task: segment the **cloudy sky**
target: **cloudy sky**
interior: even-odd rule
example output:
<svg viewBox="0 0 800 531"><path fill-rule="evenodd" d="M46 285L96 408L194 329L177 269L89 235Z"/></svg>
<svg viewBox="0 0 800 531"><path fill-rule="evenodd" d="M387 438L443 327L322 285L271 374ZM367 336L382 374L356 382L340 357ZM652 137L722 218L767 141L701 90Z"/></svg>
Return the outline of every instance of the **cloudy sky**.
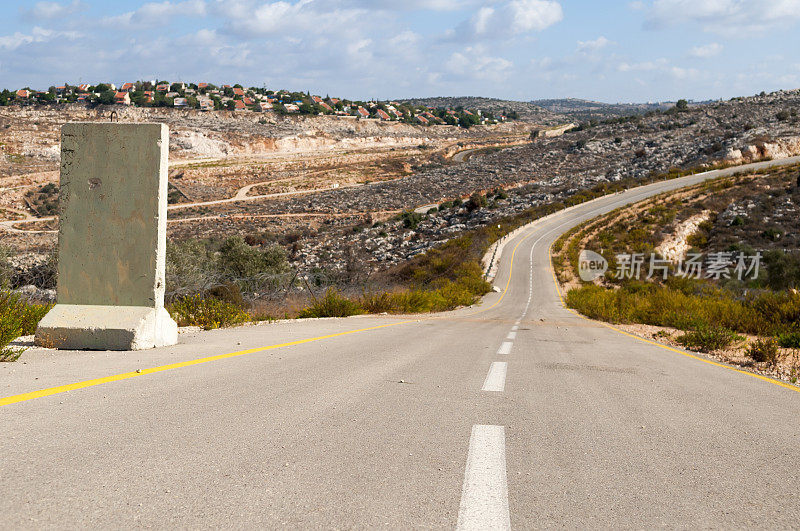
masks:
<svg viewBox="0 0 800 531"><path fill-rule="evenodd" d="M352 98L389 98L474 95L523 100L543 98L575 97L613 102L725 98L784 88L800 88L800 0L643 0L639 1L587 0L310 0L288 1L238 0L133 1L69 0L20 3L0 0L0 88L45 88L64 83L160 79L267 86Z"/></svg>

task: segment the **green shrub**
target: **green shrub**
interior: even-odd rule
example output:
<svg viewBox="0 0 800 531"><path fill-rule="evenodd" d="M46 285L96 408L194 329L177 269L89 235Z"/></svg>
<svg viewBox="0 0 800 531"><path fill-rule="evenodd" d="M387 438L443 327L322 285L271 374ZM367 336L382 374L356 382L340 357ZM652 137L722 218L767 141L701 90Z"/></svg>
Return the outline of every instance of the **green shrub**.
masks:
<svg viewBox="0 0 800 531"><path fill-rule="evenodd" d="M11 279L13 274L13 270L9 262L9 251L0 244L0 289L10 288Z"/></svg>
<svg viewBox="0 0 800 531"><path fill-rule="evenodd" d="M218 267L227 280L254 278L266 274L283 272L286 268L286 256L282 248L278 246L273 246L265 250L258 249L247 244L241 236L235 236L227 239L219 249Z"/></svg>
<svg viewBox="0 0 800 531"><path fill-rule="evenodd" d="M487 201L486 197L482 195L475 191L470 197L466 203L466 207L469 212L485 207L487 205Z"/></svg>
<svg viewBox="0 0 800 531"><path fill-rule="evenodd" d="M169 306L168 310L179 326L199 326L207 330L235 325L254 320L251 316L238 305L212 297L206 297L199 295L191 295L177 301Z"/></svg>
<svg viewBox="0 0 800 531"><path fill-rule="evenodd" d="M710 352L723 349L729 346L735 341L743 339L730 330L722 327L714 326L703 326L696 329L676 338L677 341L689 349L696 350L703 352Z"/></svg>
<svg viewBox="0 0 800 531"><path fill-rule="evenodd" d="M750 345L747 351L748 355L755 361L760 363L765 362L772 366L777 363L779 356L778 344L773 338L768 338L766 339L760 339Z"/></svg>
<svg viewBox="0 0 800 531"><path fill-rule="evenodd" d="M400 219L403 221L404 227L412 230L416 229L423 218L423 215L412 210L408 210L410 211L405 211L400 215Z"/></svg>
<svg viewBox="0 0 800 531"><path fill-rule="evenodd" d="M241 293L249 294L278 286L289 269L284 249L276 244L264 249L251 246L239 235L227 239L220 244L204 240L189 240L177 243L169 242L167 248L166 287L167 301L195 294L205 295L221 291L231 292L231 284L235 283Z"/></svg>
<svg viewBox="0 0 800 531"><path fill-rule="evenodd" d="M791 348L800 349L800 331L792 331L790 332L782 333L778 335L778 343L781 347L786 348Z"/></svg>
<svg viewBox="0 0 800 531"><path fill-rule="evenodd" d="M14 361L19 358L22 350L8 347L8 343L21 336L34 334L38 323L50 309L51 305L34 304L14 293L3 289L0 293L0 361Z"/></svg>
<svg viewBox="0 0 800 531"><path fill-rule="evenodd" d="M315 299L312 305L301 311L299 317L304 318L339 317L346 317L359 314L364 313L363 309L357 303L352 301L344 296L335 288L330 287L322 298Z"/></svg>
<svg viewBox="0 0 800 531"><path fill-rule="evenodd" d="M644 287L639 283L629 283L618 289L607 289L592 283L569 291L565 297L568 306L591 318L618 323L639 323L660 326L667 326L685 330L714 325L738 332L756 335L775 335L794 329L800 320L800 297L784 292L760 292L736 299L731 293L710 285L695 281L671 281L668 287L652 284Z"/></svg>

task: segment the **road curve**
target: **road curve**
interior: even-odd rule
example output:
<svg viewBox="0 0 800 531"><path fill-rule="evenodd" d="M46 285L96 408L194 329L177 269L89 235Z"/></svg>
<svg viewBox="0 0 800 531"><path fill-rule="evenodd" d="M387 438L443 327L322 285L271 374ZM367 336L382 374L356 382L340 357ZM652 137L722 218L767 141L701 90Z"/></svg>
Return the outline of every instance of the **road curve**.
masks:
<svg viewBox="0 0 800 531"><path fill-rule="evenodd" d="M530 528L535 527L794 527L800 519L800 432L796 424L800 395L797 388L764 380L626 336L564 309L549 264L548 247L567 228L630 202L718 175L714 173L657 183L599 199L548 217L520 232L505 248L495 282L502 292L487 295L480 305L443 314L410 317L377 316L288 322L182 335L179 346L132 353L31 351L19 362L0 366L0 527L340 527Z"/></svg>

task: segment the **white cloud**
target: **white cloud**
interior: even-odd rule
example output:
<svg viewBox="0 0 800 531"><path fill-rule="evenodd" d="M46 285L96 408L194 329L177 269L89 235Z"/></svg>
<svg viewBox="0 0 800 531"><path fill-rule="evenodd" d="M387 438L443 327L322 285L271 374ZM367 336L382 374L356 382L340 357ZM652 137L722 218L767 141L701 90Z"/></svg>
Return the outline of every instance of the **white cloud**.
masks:
<svg viewBox="0 0 800 531"><path fill-rule="evenodd" d="M800 0L655 0L648 8L648 25L655 28L685 23L689 21L701 24L705 31L727 34L736 34L746 30L760 32L772 27L784 25L800 19Z"/></svg>
<svg viewBox="0 0 800 531"><path fill-rule="evenodd" d="M659 59L634 63L620 63L617 67L617 72L628 73L649 73L657 77L662 77L666 76L675 80L686 80L696 78L700 73L697 69L691 68L685 68L671 64L669 60L665 58L659 58Z"/></svg>
<svg viewBox="0 0 800 531"><path fill-rule="evenodd" d="M350 8L361 8L373 10L398 11L426 10L435 11L451 11L468 8L480 3L476 0L407 0L400 2L393 0L317 0L317 4L327 4L331 6L331 9Z"/></svg>
<svg viewBox="0 0 800 531"><path fill-rule="evenodd" d="M699 74L699 70L692 68L687 68L672 66L668 71L669 74L676 79L680 80L684 80L689 79L695 77Z"/></svg>
<svg viewBox="0 0 800 531"><path fill-rule="evenodd" d="M285 1L267 2L260 3L246 0L238 0L224 1L218 0L218 8L221 14L228 19L225 29L230 33L246 38L285 34L300 35L304 33L315 34L337 34L357 32L360 27L372 20L369 10L354 8L338 8L327 3L310 0L301 0L295 3Z"/></svg>
<svg viewBox="0 0 800 531"><path fill-rule="evenodd" d="M207 46L213 46L219 42L219 36L215 30L201 29L195 33L183 36L178 38L177 41L181 46L198 46L202 47Z"/></svg>
<svg viewBox="0 0 800 531"><path fill-rule="evenodd" d="M402 51L404 52L417 46L422 41L422 37L418 34L410 30L406 30L390 38L388 41L389 46L396 51Z"/></svg>
<svg viewBox="0 0 800 531"><path fill-rule="evenodd" d="M506 77L513 66L512 62L503 58L490 56L483 46L466 47L463 52L453 52L443 67L454 76L458 77L495 80L500 81Z"/></svg>
<svg viewBox="0 0 800 531"><path fill-rule="evenodd" d="M0 36L0 49L11 50L15 50L22 46L34 43L42 43L51 41L58 38L73 40L80 38L81 34L74 32L64 32L47 29L36 26L32 30L30 34L24 34L17 32L12 35L4 36Z"/></svg>
<svg viewBox="0 0 800 531"><path fill-rule="evenodd" d="M614 43L602 35L596 39L588 41L578 41L577 46L579 52L584 53L594 53Z"/></svg>
<svg viewBox="0 0 800 531"><path fill-rule="evenodd" d="M82 10L88 7L80 0L74 0L70 3L64 4L58 2L44 1L37 2L31 9L26 10L22 10L24 18L36 20L49 20L60 19Z"/></svg>
<svg viewBox="0 0 800 531"><path fill-rule="evenodd" d="M623 62L618 65L617 70L621 72L649 72L659 70L663 70L668 67L669 63L666 59L662 58L652 61L647 61L632 63Z"/></svg>
<svg viewBox="0 0 800 531"><path fill-rule="evenodd" d="M694 47L689 51L689 55L696 58L705 59L714 57L718 55L722 52L723 48L722 44L716 43L711 43L706 45Z"/></svg>
<svg viewBox="0 0 800 531"><path fill-rule="evenodd" d="M511 0L495 6L485 6L481 8L467 21L459 25L455 32L456 36L468 39L491 39L543 30L563 20L563 11L561 6L558 2L551 0Z"/></svg>
<svg viewBox="0 0 800 531"><path fill-rule="evenodd" d="M204 0L186 0L182 2L151 2L143 4L139 9L114 16L101 19L100 24L108 27L132 29L147 29L151 27L168 25L174 17L204 17L207 13L207 7Z"/></svg>

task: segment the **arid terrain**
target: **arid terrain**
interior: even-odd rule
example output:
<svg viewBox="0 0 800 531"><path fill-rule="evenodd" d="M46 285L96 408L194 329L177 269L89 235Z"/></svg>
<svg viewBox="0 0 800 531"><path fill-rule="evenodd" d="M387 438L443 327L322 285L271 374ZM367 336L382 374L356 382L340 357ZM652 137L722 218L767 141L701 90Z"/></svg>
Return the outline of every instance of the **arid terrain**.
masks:
<svg viewBox="0 0 800 531"><path fill-rule="evenodd" d="M533 138L531 132L574 121L574 117L542 110L518 121L466 129L442 125L425 127L401 123L322 116L290 117L271 114L211 112L165 109L115 109L119 121L160 121L170 125L170 193L169 236L172 241L240 235L256 246L278 244L286 249L291 264L302 275L310 271L359 271L350 280L396 265L465 231L536 206L562 199L602 183L642 179L667 171L800 155L800 91L781 92L702 105L680 105L669 110L584 122L561 136ZM3 241L25 265L44 260L55 244L59 147L58 127L67 121L110 120L110 109L76 106L62 111L44 107L10 108L0 108L0 177Z"/></svg>

